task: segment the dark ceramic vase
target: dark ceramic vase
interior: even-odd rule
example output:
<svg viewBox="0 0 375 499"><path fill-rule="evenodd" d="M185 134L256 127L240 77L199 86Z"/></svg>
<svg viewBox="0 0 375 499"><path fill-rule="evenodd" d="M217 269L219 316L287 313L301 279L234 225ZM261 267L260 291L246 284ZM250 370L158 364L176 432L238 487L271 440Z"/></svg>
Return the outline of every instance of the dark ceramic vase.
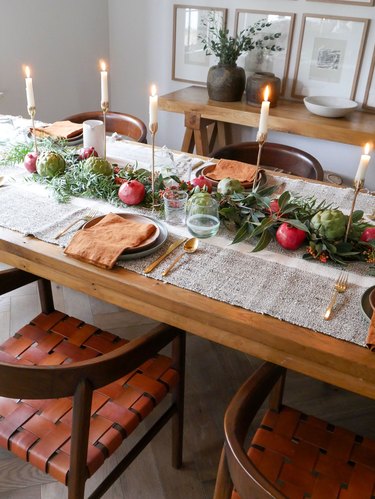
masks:
<svg viewBox="0 0 375 499"><path fill-rule="evenodd" d="M245 88L246 78L244 69L235 65L229 65L219 64L210 68L207 77L207 89L209 98L213 100L227 102L240 101L242 97Z"/></svg>
<svg viewBox="0 0 375 499"><path fill-rule="evenodd" d="M270 94L269 101L270 99L270 107L276 107L280 92L281 80L272 73L270 72L256 72L247 78L246 87L246 100L248 104L260 106L263 100L265 87L268 85L269 86Z"/></svg>

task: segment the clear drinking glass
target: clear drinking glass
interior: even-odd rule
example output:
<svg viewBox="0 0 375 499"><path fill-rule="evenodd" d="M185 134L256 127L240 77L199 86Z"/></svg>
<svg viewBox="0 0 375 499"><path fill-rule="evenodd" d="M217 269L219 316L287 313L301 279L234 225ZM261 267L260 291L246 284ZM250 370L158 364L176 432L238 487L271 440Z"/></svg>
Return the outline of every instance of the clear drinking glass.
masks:
<svg viewBox="0 0 375 499"><path fill-rule="evenodd" d="M164 201L165 219L169 224L176 225L184 225L186 216L186 204L188 195L186 191L183 191L171 189L172 190L166 190L163 196Z"/></svg>
<svg viewBox="0 0 375 499"><path fill-rule="evenodd" d="M187 215L187 228L192 235L199 238L208 238L213 236L218 232L220 224L219 213L219 206L216 200L207 195L208 196L199 196L191 199Z"/></svg>

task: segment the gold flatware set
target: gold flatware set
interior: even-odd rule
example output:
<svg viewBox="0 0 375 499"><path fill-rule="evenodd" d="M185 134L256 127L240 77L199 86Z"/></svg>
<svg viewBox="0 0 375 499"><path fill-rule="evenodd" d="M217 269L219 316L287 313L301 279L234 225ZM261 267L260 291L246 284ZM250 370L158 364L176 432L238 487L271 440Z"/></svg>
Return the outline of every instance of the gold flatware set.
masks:
<svg viewBox="0 0 375 499"><path fill-rule="evenodd" d="M184 243L184 252L177 256L175 259L167 269L163 271L162 275L166 276L182 257L186 253L194 253L198 246L199 241L197 238L185 239L181 239L176 241L169 246L166 252L144 269L144 273L147 274L154 270L156 266L160 264L165 258L177 248Z"/></svg>
<svg viewBox="0 0 375 499"><path fill-rule="evenodd" d="M331 316L334 305L335 306L337 299L338 294L344 293L346 291L348 284L348 276L347 272L342 271L339 275L335 283L334 288L331 299L327 308L325 312L324 317L325 320L329 320Z"/></svg>
<svg viewBox="0 0 375 499"><path fill-rule="evenodd" d="M91 209L87 214L83 215L75 220L67 226L60 232L55 236L55 240L58 239L71 229L74 226L78 223L81 222L80 228L85 223L89 221L98 216L98 214L95 210Z"/></svg>

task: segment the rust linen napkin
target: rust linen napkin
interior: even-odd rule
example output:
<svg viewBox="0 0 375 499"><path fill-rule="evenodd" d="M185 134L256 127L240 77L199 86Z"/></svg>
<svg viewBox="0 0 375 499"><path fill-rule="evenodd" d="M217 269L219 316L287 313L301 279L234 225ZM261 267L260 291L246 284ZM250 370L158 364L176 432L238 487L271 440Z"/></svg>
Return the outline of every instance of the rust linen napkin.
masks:
<svg viewBox="0 0 375 499"><path fill-rule="evenodd" d="M49 136L68 139L74 137L83 133L83 125L81 124L74 123L70 121L58 121L44 128L36 128L35 131L36 135L42 137Z"/></svg>
<svg viewBox="0 0 375 499"><path fill-rule="evenodd" d="M375 351L375 311L374 309L372 316L366 340L366 344L368 348L372 351Z"/></svg>
<svg viewBox="0 0 375 499"><path fill-rule="evenodd" d="M256 166L246 163L233 160L221 159L220 160L212 171L207 173L206 176L214 180L221 180L225 178L233 178L238 180L242 182L253 182L256 174Z"/></svg>
<svg viewBox="0 0 375 499"><path fill-rule="evenodd" d="M91 263L101 268L110 269L114 266L117 259L125 249L136 247L151 236L156 231L156 226L151 223L141 223L133 221L112 213L110 213L93 226L76 232L71 241L64 251L67 255L85 262Z"/></svg>

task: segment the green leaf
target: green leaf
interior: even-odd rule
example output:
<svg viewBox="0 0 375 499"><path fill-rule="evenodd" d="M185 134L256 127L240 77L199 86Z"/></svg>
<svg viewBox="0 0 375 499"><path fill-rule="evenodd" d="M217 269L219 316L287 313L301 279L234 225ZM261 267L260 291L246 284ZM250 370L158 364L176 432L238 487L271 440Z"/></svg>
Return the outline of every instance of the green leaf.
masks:
<svg viewBox="0 0 375 499"><path fill-rule="evenodd" d="M275 220L272 218L264 218L260 224L251 232L250 237L251 238L256 237L262 234L262 233L276 224Z"/></svg>
<svg viewBox="0 0 375 499"><path fill-rule="evenodd" d="M281 211L282 212L284 207L289 203L291 196L289 191L284 191L280 196L278 199L278 203Z"/></svg>
<svg viewBox="0 0 375 499"><path fill-rule="evenodd" d="M283 219L283 218L279 220L281 220L296 228L308 233L309 233L309 230L306 225L297 219Z"/></svg>
<svg viewBox="0 0 375 499"><path fill-rule="evenodd" d="M249 236L249 232L251 229L251 225L247 220L239 229L236 234L231 244L235 244L240 242L248 238Z"/></svg>
<svg viewBox="0 0 375 499"><path fill-rule="evenodd" d="M352 223L356 223L357 222L363 218L364 212L361 210L355 210L352 215Z"/></svg>
<svg viewBox="0 0 375 499"><path fill-rule="evenodd" d="M268 246L272 239L272 234L267 230L265 230L262 234L257 244L253 250L251 251L253 252L257 252L262 250Z"/></svg>

